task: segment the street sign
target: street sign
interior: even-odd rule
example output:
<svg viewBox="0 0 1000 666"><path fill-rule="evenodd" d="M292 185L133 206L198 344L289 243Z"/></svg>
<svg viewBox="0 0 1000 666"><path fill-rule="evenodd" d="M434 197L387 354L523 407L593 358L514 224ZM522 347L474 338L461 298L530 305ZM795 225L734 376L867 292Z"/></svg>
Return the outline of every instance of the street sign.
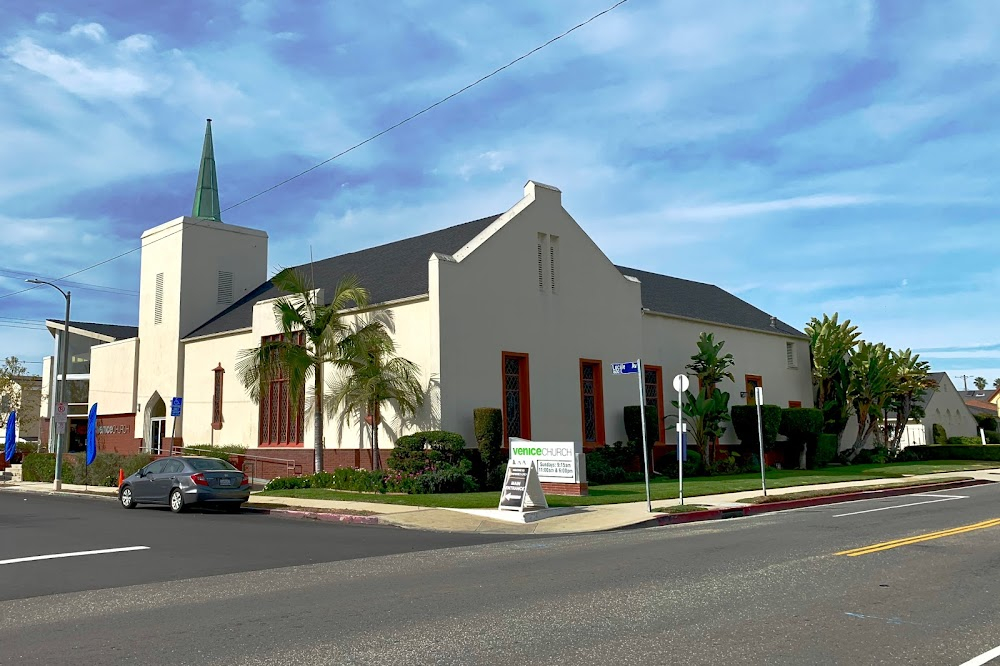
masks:
<svg viewBox="0 0 1000 666"><path fill-rule="evenodd" d="M66 421L62 421L60 422L56 422L56 432L59 434L64 434L66 430Z"/></svg>
<svg viewBox="0 0 1000 666"><path fill-rule="evenodd" d="M182 407L182 397L173 397L171 401L171 416L176 417L181 415Z"/></svg>
<svg viewBox="0 0 1000 666"><path fill-rule="evenodd" d="M58 424L65 424L67 421L68 412L67 407L67 403L56 403L53 421Z"/></svg>
<svg viewBox="0 0 1000 666"><path fill-rule="evenodd" d="M612 363L612 371L614 375L625 374L637 374L639 371L638 362L626 362L624 363Z"/></svg>
<svg viewBox="0 0 1000 666"><path fill-rule="evenodd" d="M674 390L680 392L684 392L688 389L690 384L689 379L687 376L688 375L681 374L674 376L673 382L673 386Z"/></svg>

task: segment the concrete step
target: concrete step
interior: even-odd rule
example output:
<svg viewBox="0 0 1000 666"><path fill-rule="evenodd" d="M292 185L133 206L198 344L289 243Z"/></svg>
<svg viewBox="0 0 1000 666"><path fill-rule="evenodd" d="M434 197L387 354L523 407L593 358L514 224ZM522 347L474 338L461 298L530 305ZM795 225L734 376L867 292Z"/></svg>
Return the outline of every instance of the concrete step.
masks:
<svg viewBox="0 0 1000 666"><path fill-rule="evenodd" d="M23 480L22 469L22 465L20 464L6 466L8 467L0 473L0 481L7 483L19 483Z"/></svg>

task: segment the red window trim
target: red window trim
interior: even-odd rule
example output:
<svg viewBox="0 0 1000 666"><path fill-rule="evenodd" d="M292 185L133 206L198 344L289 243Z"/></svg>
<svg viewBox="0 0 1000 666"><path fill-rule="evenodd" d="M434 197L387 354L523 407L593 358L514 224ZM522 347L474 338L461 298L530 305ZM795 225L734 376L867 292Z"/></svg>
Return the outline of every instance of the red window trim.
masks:
<svg viewBox="0 0 1000 666"><path fill-rule="evenodd" d="M750 381L755 380L755 385L758 386L763 387L762 377L758 375L753 375L747 374L744 379L747 405L755 405L755 401L754 392Z"/></svg>
<svg viewBox="0 0 1000 666"><path fill-rule="evenodd" d="M656 372L656 391L657 407L658 429L658 443L662 444L666 443L665 434L665 411L663 389L663 375L661 366L651 365L643 365L644 372L648 370ZM642 380L645 382L645 375Z"/></svg>
<svg viewBox="0 0 1000 666"><path fill-rule="evenodd" d="M580 379L581 423L581 433L583 445L591 444L601 446L606 444L604 416L602 364L600 360L581 358L579 367ZM586 424L584 404L584 386L583 369L586 364L595 366L594 380L595 416L597 430L595 442L589 442L586 438Z"/></svg>
<svg viewBox="0 0 1000 666"><path fill-rule="evenodd" d="M509 441L507 424L508 420L506 396L506 362L508 358L515 358L520 360L521 373L520 378L521 410L521 438L531 439L530 379L530 362L528 353L524 353L501 351L501 396L503 427L503 439L504 445L509 446Z"/></svg>
<svg viewBox="0 0 1000 666"><path fill-rule="evenodd" d="M287 378L279 377L272 380L266 388L266 397L262 394L259 404L258 437L258 446L262 448L295 448L304 447L304 412L305 402L304 387L299 399L298 409L292 414L291 396L286 394L284 402L280 400L282 383L287 385ZM277 434L270 432L270 418L265 428L265 412L271 410L273 405L277 407L278 432L283 420L288 441L273 441L270 436ZM294 342L301 345L306 344L303 332L292 333ZM262 343L271 340L279 339L283 334L262 337ZM274 399L273 390L276 386L278 399ZM270 441L264 441L266 433Z"/></svg>
<svg viewBox="0 0 1000 666"><path fill-rule="evenodd" d="M223 395L224 375L225 371L220 362L213 371L213 390L212 413L212 430L221 430L223 423Z"/></svg>

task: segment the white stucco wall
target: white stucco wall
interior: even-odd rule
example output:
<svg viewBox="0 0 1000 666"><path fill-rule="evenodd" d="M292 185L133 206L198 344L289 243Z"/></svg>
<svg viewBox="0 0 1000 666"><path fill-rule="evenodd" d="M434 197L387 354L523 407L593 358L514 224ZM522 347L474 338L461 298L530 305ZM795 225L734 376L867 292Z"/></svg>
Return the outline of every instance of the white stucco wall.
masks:
<svg viewBox="0 0 1000 666"><path fill-rule="evenodd" d="M91 368L89 386L89 404L98 403L98 414L134 414L137 409L137 393L139 341L137 337L95 346L91 348Z"/></svg>
<svg viewBox="0 0 1000 666"><path fill-rule="evenodd" d="M723 353L732 353L735 363L730 369L735 378L735 383L725 379L717 388L730 394L730 405L748 404L747 398L741 397L740 392L745 390L745 375L761 376L765 403L788 407L790 401L799 401L803 407L813 407L813 403L808 343L807 339L767 333L646 313L643 317L643 359L646 364L661 366L665 408L665 413L670 414L672 409L670 402L677 399L672 387L672 380L675 375L688 373L685 367L697 350L697 342L702 332L713 333L716 342L724 341ZM795 345L796 369L788 368L785 344L789 342ZM738 440L730 425L721 439L722 444L736 444ZM698 391L696 385L691 388L692 392ZM677 421L669 420L671 427ZM627 404L637 404L637 400Z"/></svg>
<svg viewBox="0 0 1000 666"><path fill-rule="evenodd" d="M937 423L944 427L948 437L958 436L969 437L978 437L978 430L976 422L960 394L946 375L938 388L929 399L922 422L925 428L925 435L927 443L933 443L932 425Z"/></svg>
<svg viewBox="0 0 1000 666"><path fill-rule="evenodd" d="M139 335L141 341L137 398L140 408L136 418L135 433L145 435L145 413L157 392L169 411L170 398L183 395L184 348L180 338L228 306L217 302L220 269L233 272L233 301L265 281L267 266L267 237L264 232L226 224L181 217L148 230L143 234L140 280ZM163 273L162 322L155 324L156 275Z"/></svg>
<svg viewBox="0 0 1000 666"><path fill-rule="evenodd" d="M502 352L529 353L529 391L531 407L531 437L536 440L579 441L583 440L580 387L580 359L600 360L602 368L606 443L625 438L620 407L637 402L636 382L611 374L609 363L636 359L641 347L639 284L625 279L561 205L561 193L556 189L529 181L522 200L452 258L437 257L431 260L431 309L438 312L440 333L439 354L442 426L461 434L474 446L473 411L476 407L502 407ZM548 252L543 260L542 289L539 285L537 245L539 233L558 237L556 292L552 294Z"/></svg>
<svg viewBox="0 0 1000 666"><path fill-rule="evenodd" d="M211 445L221 446L230 445L256 446L258 407L250 399L239 380L236 367L240 351L258 346L260 337L255 337L251 331L210 337L185 343L184 361L183 416L181 427L186 446ZM214 392L214 369L220 364L225 372L223 382L223 426L218 430L212 429L212 404Z"/></svg>

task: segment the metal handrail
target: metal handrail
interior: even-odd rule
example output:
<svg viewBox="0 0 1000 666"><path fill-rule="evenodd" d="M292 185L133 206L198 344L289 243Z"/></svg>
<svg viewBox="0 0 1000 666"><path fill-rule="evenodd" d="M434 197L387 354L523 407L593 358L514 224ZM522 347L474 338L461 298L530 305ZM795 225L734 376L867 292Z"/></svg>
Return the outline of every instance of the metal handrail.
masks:
<svg viewBox="0 0 1000 666"><path fill-rule="evenodd" d="M238 455L244 458L243 467L242 471L247 472L247 466L251 471L251 478L258 469L257 463L280 465L285 466L285 471L299 477L302 473L302 465L290 459L274 458L245 453L241 454L234 453L230 455ZM171 446L171 455L179 455L185 448L189 451L196 451L211 452L216 449L201 447L191 447Z"/></svg>

